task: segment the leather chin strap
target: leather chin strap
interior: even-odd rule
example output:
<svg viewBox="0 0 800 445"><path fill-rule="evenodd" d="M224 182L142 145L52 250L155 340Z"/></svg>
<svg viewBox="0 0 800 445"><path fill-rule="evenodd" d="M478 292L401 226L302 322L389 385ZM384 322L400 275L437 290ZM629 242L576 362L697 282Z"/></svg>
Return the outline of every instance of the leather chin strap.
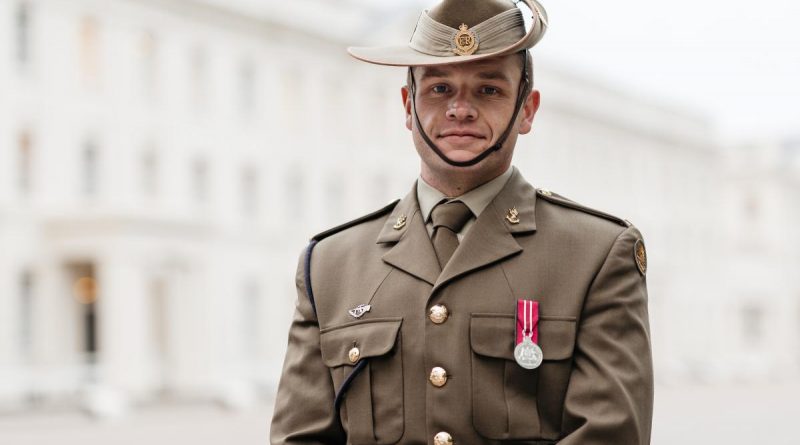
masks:
<svg viewBox="0 0 800 445"><path fill-rule="evenodd" d="M410 88L412 108L417 129L429 148L448 164L455 167L468 167L476 165L493 153L500 150L505 143L513 128L514 124L526 98L526 92L530 81L528 77L527 70L528 57L526 51L523 56L523 62L522 75L514 111L507 127L495 144L489 147L472 159L465 161L454 161L447 157L434 143L422 128L416 107L416 84L413 71L413 67L409 67L411 82Z"/></svg>

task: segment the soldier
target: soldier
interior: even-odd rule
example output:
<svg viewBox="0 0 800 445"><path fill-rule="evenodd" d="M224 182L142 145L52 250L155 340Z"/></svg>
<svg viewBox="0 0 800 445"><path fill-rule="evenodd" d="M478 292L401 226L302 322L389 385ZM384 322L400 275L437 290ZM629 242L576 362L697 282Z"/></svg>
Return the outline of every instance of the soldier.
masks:
<svg viewBox="0 0 800 445"><path fill-rule="evenodd" d="M532 60L528 52L548 28L545 10L534 0L445 0L422 14L409 44L402 47L348 49L354 57L371 63L409 67L407 86L402 91L407 124L422 164L420 177L406 197L370 214L315 236L301 257L296 278L298 297L271 428L272 444L494 444L629 445L650 443L653 385L646 291L646 254L640 232L627 221L581 205L546 190L533 188L511 164L517 137L530 132L541 94L532 88ZM531 17L527 30L523 14Z"/></svg>

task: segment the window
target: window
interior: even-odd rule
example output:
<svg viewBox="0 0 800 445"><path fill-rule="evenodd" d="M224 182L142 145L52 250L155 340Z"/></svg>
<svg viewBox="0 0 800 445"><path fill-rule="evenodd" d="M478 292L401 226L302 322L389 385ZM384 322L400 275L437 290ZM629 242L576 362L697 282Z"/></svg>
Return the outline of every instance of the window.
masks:
<svg viewBox="0 0 800 445"><path fill-rule="evenodd" d="M328 222L331 223L340 223L344 218L344 207L346 202L345 195L345 187L343 175L333 174L328 177L326 187L326 206L327 216L331 218Z"/></svg>
<svg viewBox="0 0 800 445"><path fill-rule="evenodd" d="M753 223L757 222L759 218L761 208L760 207L760 202L756 193L752 190L747 190L743 195L743 209L745 218L748 222Z"/></svg>
<svg viewBox="0 0 800 445"><path fill-rule="evenodd" d="M302 126L303 107L305 100L304 75L298 68L287 68L282 74L281 82L283 87L280 90L282 98L280 110L283 110L278 117L279 125L295 130L299 130Z"/></svg>
<svg viewBox="0 0 800 445"><path fill-rule="evenodd" d="M81 184L82 191L85 196L93 196L97 193L98 181L98 150L95 142L90 140L85 143L81 156Z"/></svg>
<svg viewBox="0 0 800 445"><path fill-rule="evenodd" d="M18 141L18 162L17 169L18 179L17 184L20 194L27 195L31 192L32 184L32 137L29 131L24 130L19 134Z"/></svg>
<svg viewBox="0 0 800 445"><path fill-rule="evenodd" d="M256 107L256 69L254 63L249 60L245 60L240 67L240 106L243 114L248 115L252 114Z"/></svg>
<svg viewBox="0 0 800 445"><path fill-rule="evenodd" d="M88 82L94 82L98 80L100 73L100 35L100 29L98 21L92 17L86 17L81 21L80 28L80 58L81 68L84 79Z"/></svg>
<svg viewBox="0 0 800 445"><path fill-rule="evenodd" d="M306 215L305 207L310 204L306 200L304 170L299 166L295 166L289 169L289 173L287 177L287 193L283 196L287 196L286 206L287 206L285 214L289 216L293 221L303 220Z"/></svg>
<svg viewBox="0 0 800 445"><path fill-rule="evenodd" d="M158 161L155 148L145 149L141 159L141 185L144 196L151 198L156 197L158 192Z"/></svg>
<svg viewBox="0 0 800 445"><path fill-rule="evenodd" d="M205 105L207 97L206 91L207 87L208 65L206 50L202 46L198 46L192 49L190 56L190 71L191 80L190 85L191 103L196 106Z"/></svg>
<svg viewBox="0 0 800 445"><path fill-rule="evenodd" d="M20 356L23 360L30 359L33 343L33 308L34 278L32 273L26 270L21 273L19 277L19 326L18 337L19 341L18 345Z"/></svg>
<svg viewBox="0 0 800 445"><path fill-rule="evenodd" d="M196 159L192 165L192 183L194 195L197 202L205 202L208 197L208 167L207 162L203 159Z"/></svg>
<svg viewBox="0 0 800 445"><path fill-rule="evenodd" d="M158 51L158 43L155 33L148 31L141 36L140 44L140 48L142 63L141 62L142 87L144 94L149 98L154 98L156 94L158 85L158 65L157 61Z"/></svg>
<svg viewBox="0 0 800 445"><path fill-rule="evenodd" d="M241 185L242 211L245 217L254 217L258 215L259 207L259 182L256 167L248 166L243 168L241 176Z"/></svg>
<svg viewBox="0 0 800 445"><path fill-rule="evenodd" d="M99 296L94 263L77 263L68 265L68 271L73 281L72 288L72 296L78 305L79 329L79 350L84 353L86 359L92 364L96 358L99 342L97 312L96 303Z"/></svg>
<svg viewBox="0 0 800 445"><path fill-rule="evenodd" d="M29 2L22 1L17 4L15 16L16 42L16 55L17 61L21 66L25 66L30 62L31 56L31 8Z"/></svg>
<svg viewBox="0 0 800 445"><path fill-rule="evenodd" d="M247 358L255 358L259 355L261 346L260 331L261 322L260 317L262 301L260 287L256 280L251 280L244 285L242 312L242 334L244 343L243 348Z"/></svg>
<svg viewBox="0 0 800 445"><path fill-rule="evenodd" d="M151 351L158 365L162 365L168 359L169 353L169 307L168 303L167 286L166 280L160 277L155 277L149 282L150 306L150 345Z"/></svg>
<svg viewBox="0 0 800 445"><path fill-rule="evenodd" d="M760 305L753 303L747 303L742 308L742 334L745 344L752 346L757 346L761 344L765 335L764 328L764 313L763 309Z"/></svg>

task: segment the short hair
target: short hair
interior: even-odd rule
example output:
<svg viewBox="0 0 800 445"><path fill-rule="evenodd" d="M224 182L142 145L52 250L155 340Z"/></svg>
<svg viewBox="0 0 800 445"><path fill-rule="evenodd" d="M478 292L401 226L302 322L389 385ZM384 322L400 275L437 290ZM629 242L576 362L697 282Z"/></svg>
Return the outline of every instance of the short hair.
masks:
<svg viewBox="0 0 800 445"><path fill-rule="evenodd" d="M521 63L520 66L525 65L526 74L529 80L527 84L524 92L524 96L527 97L531 92L533 88L534 82L534 66L533 57L530 51L526 50L523 50L517 53L521 55L520 60ZM409 67L407 74L407 87L410 89L412 82L412 71L415 67Z"/></svg>

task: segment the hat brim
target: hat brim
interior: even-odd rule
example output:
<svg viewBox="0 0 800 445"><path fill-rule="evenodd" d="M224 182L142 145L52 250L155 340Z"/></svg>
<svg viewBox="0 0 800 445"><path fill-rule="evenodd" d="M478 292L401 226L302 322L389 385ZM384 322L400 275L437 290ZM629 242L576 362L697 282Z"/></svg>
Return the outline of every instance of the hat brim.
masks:
<svg viewBox="0 0 800 445"><path fill-rule="evenodd" d="M407 46L388 46L384 47L349 47L347 50L352 57L365 62L381 65L406 67L411 66L423 66L446 65L470 62L493 57L497 57L512 53L512 51L503 53L479 54L451 57L444 57L425 54L417 51Z"/></svg>
<svg viewBox="0 0 800 445"><path fill-rule="evenodd" d="M365 62L381 65L406 67L411 66L428 66L457 64L507 55L531 48L541 39L548 27L547 13L541 5L538 0L522 0L535 15L532 25L523 38L514 44L500 50L489 53L447 57L427 54L412 49L409 45L376 47L350 47L346 50L352 57Z"/></svg>

